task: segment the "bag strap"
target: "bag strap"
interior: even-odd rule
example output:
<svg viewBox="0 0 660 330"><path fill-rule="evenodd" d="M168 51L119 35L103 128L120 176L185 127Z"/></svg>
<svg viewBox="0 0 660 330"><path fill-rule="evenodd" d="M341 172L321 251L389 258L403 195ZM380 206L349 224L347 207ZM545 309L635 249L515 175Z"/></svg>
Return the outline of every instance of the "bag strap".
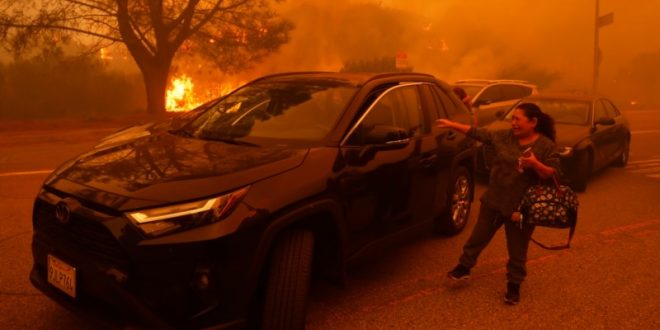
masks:
<svg viewBox="0 0 660 330"><path fill-rule="evenodd" d="M551 246L547 246L537 241L532 237L530 235L530 240L537 245L542 248L548 250L561 250L570 248L570 244L574 235L576 227L577 221L577 215L576 213L570 227L569 232L567 243L563 245Z"/></svg>
<svg viewBox="0 0 660 330"><path fill-rule="evenodd" d="M559 181L557 177L556 173L552 175L552 178L555 184L556 190L557 190L557 194L561 199L561 195L563 194L563 191L561 190Z"/></svg>
<svg viewBox="0 0 660 330"><path fill-rule="evenodd" d="M563 193L561 189L560 188L560 184L558 179L556 173L552 175L552 179L554 183L557 193L558 194L560 198ZM543 182L544 180L539 177L538 176L537 184L539 185L543 184Z"/></svg>

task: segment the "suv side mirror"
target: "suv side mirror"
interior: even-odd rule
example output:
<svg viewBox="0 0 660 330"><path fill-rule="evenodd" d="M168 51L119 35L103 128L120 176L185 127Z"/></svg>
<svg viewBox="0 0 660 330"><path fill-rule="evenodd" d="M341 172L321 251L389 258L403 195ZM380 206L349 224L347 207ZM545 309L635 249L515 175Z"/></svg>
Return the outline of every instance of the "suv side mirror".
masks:
<svg viewBox="0 0 660 330"><path fill-rule="evenodd" d="M367 163L373 159L378 151L402 149L408 145L410 141L410 135L402 128L384 125L375 125L367 132L363 134L362 147L358 149L348 149L345 157L350 164L361 166Z"/></svg>
<svg viewBox="0 0 660 330"><path fill-rule="evenodd" d="M596 121L596 125L603 125L607 126L616 124L615 123L615 120L612 118L606 118L602 117L604 118L600 118Z"/></svg>
<svg viewBox="0 0 660 330"><path fill-rule="evenodd" d="M375 125L365 136L365 143L371 145L377 149L382 150L391 150L405 147L410 141L408 133L403 129L398 127L383 125Z"/></svg>

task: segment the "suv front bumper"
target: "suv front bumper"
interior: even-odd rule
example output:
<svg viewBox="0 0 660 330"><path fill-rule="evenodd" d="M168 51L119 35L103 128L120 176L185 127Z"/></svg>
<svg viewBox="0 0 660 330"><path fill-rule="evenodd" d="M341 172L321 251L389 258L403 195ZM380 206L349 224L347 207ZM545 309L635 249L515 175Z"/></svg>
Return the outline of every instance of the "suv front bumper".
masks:
<svg viewBox="0 0 660 330"><path fill-rule="evenodd" d="M146 247L127 247L117 238L130 234L128 228L116 227L123 220L88 208L73 217L69 223L60 225L54 217L54 205L47 197L36 200L33 216L32 252L34 264L29 278L34 286L49 297L88 321L110 328L142 327L164 329L177 327L200 328L211 326L219 328L237 328L245 323L244 317L240 317L242 305L229 303L235 301L236 293L227 291L222 284L233 283L225 279L217 286L206 291L197 289L193 284L198 268L212 260L222 260L220 251L227 251L218 239L212 243L163 245ZM48 282L48 261L50 255L75 268L75 299ZM227 274L221 270L215 270L211 275ZM217 253L210 253L209 245ZM218 301L216 297L222 297L226 301Z"/></svg>

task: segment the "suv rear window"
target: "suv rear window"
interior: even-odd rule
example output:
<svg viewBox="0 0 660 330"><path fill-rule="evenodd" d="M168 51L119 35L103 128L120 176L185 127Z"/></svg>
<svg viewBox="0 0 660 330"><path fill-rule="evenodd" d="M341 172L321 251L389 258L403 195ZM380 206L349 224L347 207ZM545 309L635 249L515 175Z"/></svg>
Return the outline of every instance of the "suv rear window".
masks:
<svg viewBox="0 0 660 330"><path fill-rule="evenodd" d="M479 101L488 101L491 103L499 102L505 99L503 94L502 87L503 86L498 85L494 85L488 87L483 91L479 97Z"/></svg>
<svg viewBox="0 0 660 330"><path fill-rule="evenodd" d="M458 84L457 87L460 87L464 89L470 98L473 98L477 93L483 89L483 86L475 85L470 85Z"/></svg>

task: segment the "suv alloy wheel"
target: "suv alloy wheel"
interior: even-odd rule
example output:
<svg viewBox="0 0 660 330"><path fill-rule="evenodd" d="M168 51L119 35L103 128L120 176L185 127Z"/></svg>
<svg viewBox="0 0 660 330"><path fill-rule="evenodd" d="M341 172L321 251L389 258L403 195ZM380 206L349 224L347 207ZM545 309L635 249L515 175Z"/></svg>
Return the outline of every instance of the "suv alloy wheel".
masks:
<svg viewBox="0 0 660 330"><path fill-rule="evenodd" d="M443 216L436 220L436 231L441 234L448 235L454 235L460 232L466 225L468 220L471 206L471 190L473 186L472 182L472 178L469 171L464 166L458 166L454 171L452 178L452 184L449 186L451 190L448 195L449 201L449 206Z"/></svg>

